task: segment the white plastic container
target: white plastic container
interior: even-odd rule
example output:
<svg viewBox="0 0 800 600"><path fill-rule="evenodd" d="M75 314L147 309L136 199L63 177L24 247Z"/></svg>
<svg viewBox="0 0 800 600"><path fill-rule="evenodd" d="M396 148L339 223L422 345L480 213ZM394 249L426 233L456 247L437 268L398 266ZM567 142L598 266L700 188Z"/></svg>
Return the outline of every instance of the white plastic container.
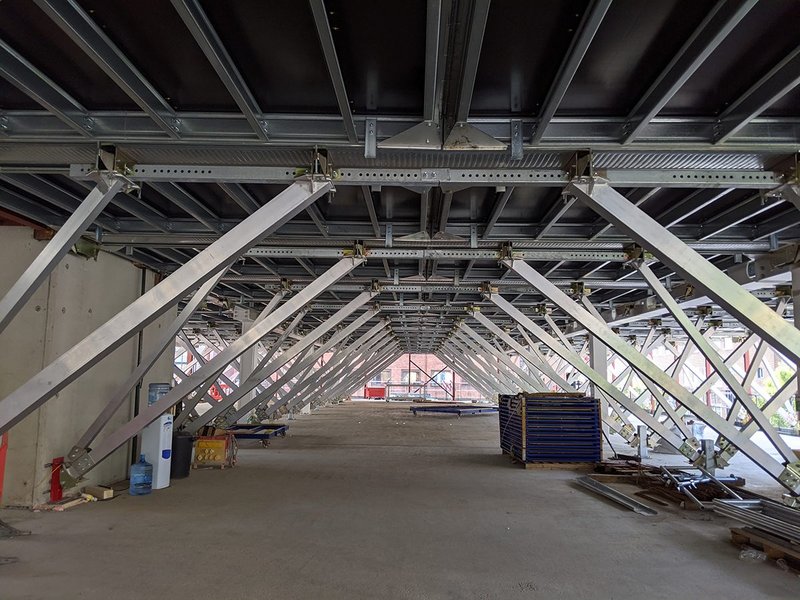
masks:
<svg viewBox="0 0 800 600"><path fill-rule="evenodd" d="M141 451L148 463L153 465L152 485L152 489L160 489L168 487L170 483L170 471L171 463L173 419L172 415L167 414L162 416L142 430L142 446Z"/></svg>

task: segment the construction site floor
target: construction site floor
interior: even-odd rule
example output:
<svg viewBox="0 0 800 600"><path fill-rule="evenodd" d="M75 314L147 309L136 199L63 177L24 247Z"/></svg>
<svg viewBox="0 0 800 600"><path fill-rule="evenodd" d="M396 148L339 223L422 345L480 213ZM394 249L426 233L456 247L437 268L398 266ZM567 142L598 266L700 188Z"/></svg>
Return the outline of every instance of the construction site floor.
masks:
<svg viewBox="0 0 800 600"><path fill-rule="evenodd" d="M659 508L658 516L643 517L575 486L576 472L567 470L526 470L514 466L498 449L497 416L410 415L407 403L362 402L328 407L291 421L287 437L272 441L270 448L244 444L234 469L193 471L190 476L148 496L131 497L124 493L110 501L85 505L63 513L36 513L20 510L0 510L0 519L33 533L30 537L0 540L0 557L17 557L17 562L0 565L1 600L86 598L202 600L237 599L548 599L631 599L718 598L798 598L800 578L769 563L743 563L728 538L732 522L701 512Z"/></svg>

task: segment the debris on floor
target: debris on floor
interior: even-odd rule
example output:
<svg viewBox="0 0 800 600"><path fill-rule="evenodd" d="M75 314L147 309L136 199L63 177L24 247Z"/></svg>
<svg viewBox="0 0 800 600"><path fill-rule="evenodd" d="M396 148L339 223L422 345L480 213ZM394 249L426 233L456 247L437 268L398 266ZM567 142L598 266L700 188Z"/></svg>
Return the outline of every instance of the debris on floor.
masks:
<svg viewBox="0 0 800 600"><path fill-rule="evenodd" d="M72 496L64 499L56 503L50 504L38 504L33 506L33 511L63 512L84 504L98 501L96 497L86 493L83 493L78 496Z"/></svg>
<svg viewBox="0 0 800 600"><path fill-rule="evenodd" d="M4 557L0 556L0 566L15 563L19 561L18 557Z"/></svg>
<svg viewBox="0 0 800 600"><path fill-rule="evenodd" d="M0 539L4 538L8 538L26 536L30 535L29 531L20 530L0 520Z"/></svg>
<svg viewBox="0 0 800 600"><path fill-rule="evenodd" d="M658 514L657 511L629 496L595 480L589 476L582 476L575 481L580 485L621 505L639 514L647 516L653 516Z"/></svg>

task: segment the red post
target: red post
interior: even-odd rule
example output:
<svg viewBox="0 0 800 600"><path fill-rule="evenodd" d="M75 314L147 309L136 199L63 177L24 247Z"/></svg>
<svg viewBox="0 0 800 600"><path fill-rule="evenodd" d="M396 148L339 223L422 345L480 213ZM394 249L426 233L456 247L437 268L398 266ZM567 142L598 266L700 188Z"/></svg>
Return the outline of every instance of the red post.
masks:
<svg viewBox="0 0 800 600"><path fill-rule="evenodd" d="M63 497L63 489L60 480L60 474L64 461L64 457L57 457L53 459L51 466L51 476L50 499L51 504L61 501Z"/></svg>

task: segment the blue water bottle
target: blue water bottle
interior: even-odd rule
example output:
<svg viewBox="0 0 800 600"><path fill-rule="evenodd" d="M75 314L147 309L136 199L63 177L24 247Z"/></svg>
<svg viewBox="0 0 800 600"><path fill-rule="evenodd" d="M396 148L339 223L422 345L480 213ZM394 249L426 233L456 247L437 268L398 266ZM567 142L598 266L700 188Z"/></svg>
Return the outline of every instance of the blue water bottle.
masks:
<svg viewBox="0 0 800 600"><path fill-rule="evenodd" d="M143 495L150 494L152 490L153 467L150 463L146 462L144 454L141 454L138 462L132 465L130 476L130 484L129 491L130 495Z"/></svg>

